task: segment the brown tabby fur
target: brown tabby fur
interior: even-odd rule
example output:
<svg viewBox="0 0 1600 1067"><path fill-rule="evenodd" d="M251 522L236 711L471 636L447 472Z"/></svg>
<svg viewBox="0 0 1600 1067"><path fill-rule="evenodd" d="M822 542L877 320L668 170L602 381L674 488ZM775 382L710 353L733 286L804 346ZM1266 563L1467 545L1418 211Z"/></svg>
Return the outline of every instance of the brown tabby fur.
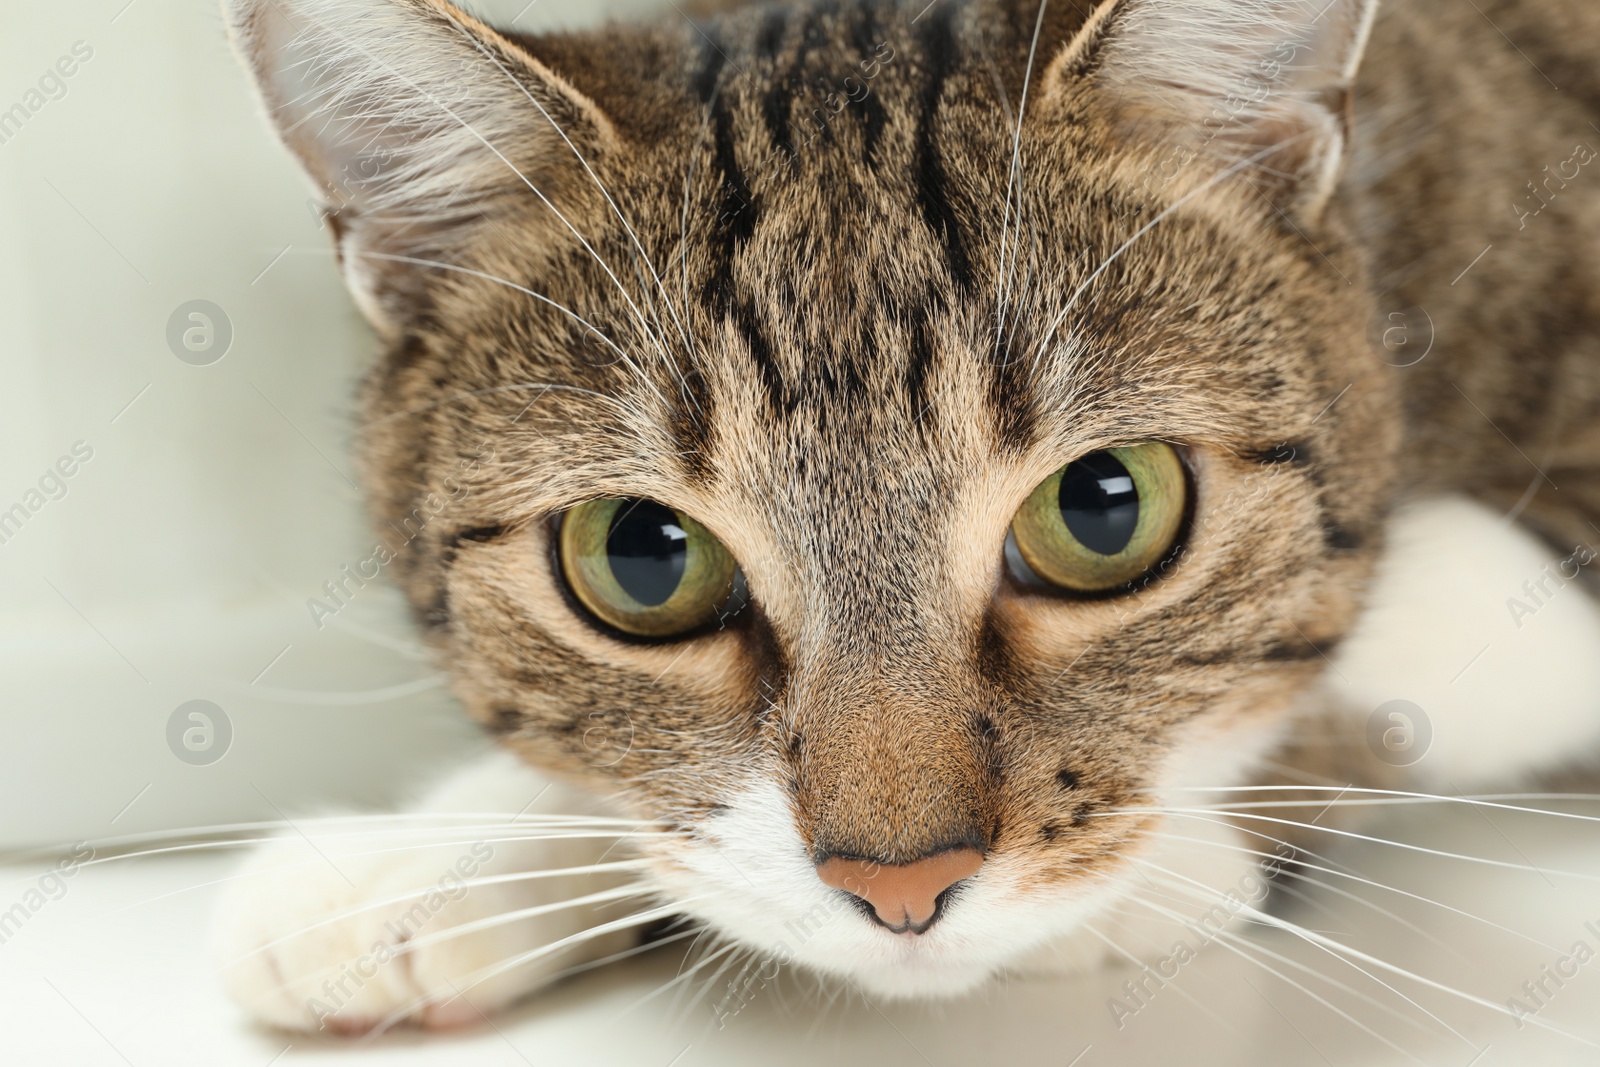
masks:
<svg viewBox="0 0 1600 1067"><path fill-rule="evenodd" d="M693 25L684 19L496 43L561 112L597 183L535 113L506 154L537 179L595 254L503 168L473 191L474 217L414 230L408 250L534 289L602 330L635 366L560 311L480 275L371 263L387 350L365 389L364 467L379 523L401 526L472 457L483 458L395 566L470 710L528 758L693 830L724 801L739 772L766 761L780 768L807 848L897 862L963 843L1024 863L1038 885L1061 884L1116 864L1131 822L1089 816L1139 801L1173 751L1251 721L1269 726L1298 701L1356 616L1390 508L1410 495L1460 489L1508 511L1533 487L1521 521L1563 547L1600 532L1600 167L1587 168L1520 232L1512 206L1579 142L1600 144L1600 9L1580 0L1391 1L1379 15L1352 108L1353 149L1330 205L1306 215L1263 173L1202 187L1213 172L1194 164L1163 185L1148 180L1171 146L1090 76L1052 63L1085 24L1082 4L1050 2L1028 74L1037 4L1016 0L831 0L743 7ZM1180 445L1194 470L1196 501L1183 555L1155 582L1125 598L1071 601L1019 587L1004 575L1001 546L1016 508L1048 473L1089 450L1148 439ZM551 517L586 498L647 495L694 515L726 543L747 570L754 606L726 630L655 645L618 639L576 615L552 566ZM1428 358L1405 369L1371 339L1391 314L1420 306L1437 336ZM784 132L807 117L872 63L867 99L848 102L809 145ZM1111 262L1053 336L1046 332L1073 293L1110 255L1186 193L1193 196ZM1017 197L1007 211L1013 132L1026 78ZM642 257L598 187L607 189L645 251ZM405 0L425 16L445 9L437 0ZM1010 277L1002 331L995 311Z"/></svg>

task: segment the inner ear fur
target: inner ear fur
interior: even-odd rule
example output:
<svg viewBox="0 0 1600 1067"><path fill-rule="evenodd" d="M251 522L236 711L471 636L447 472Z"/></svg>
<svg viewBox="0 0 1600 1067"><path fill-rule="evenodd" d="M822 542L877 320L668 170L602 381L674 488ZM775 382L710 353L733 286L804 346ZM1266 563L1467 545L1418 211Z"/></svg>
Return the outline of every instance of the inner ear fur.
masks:
<svg viewBox="0 0 1600 1067"><path fill-rule="evenodd" d="M1081 95L1084 105L1108 110L1128 137L1146 139L1164 151L1148 182L1157 186L1175 183L1186 167L1252 184L1282 211L1310 223L1319 219L1336 186L1346 150L1354 83L1377 9L1377 0L1105 0L1054 59L1046 75L1046 92Z"/></svg>
<svg viewBox="0 0 1600 1067"><path fill-rule="evenodd" d="M583 196L583 162L611 150L616 139L610 122L593 102L518 45L444 0L227 0L231 36L283 141L294 152L332 223L345 277L358 303L380 332L388 332L426 293L439 271L408 260L429 259L483 269L482 258L504 239L493 231L518 208L555 240L569 228L563 220Z"/></svg>

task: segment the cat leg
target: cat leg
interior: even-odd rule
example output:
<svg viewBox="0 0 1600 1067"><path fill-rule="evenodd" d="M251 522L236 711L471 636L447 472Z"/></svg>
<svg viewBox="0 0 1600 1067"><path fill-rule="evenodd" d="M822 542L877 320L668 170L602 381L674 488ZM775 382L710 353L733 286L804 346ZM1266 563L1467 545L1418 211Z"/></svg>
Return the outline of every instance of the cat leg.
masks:
<svg viewBox="0 0 1600 1067"><path fill-rule="evenodd" d="M586 937L585 932L641 911L641 899L626 888L639 876L613 822L551 826L551 815L605 817L596 800L541 777L510 754L496 753L449 777L417 810L417 819L309 820L256 853L226 888L216 920L214 943L225 986L236 1001L257 1020L290 1029L356 1032L403 1020L435 1029L468 1024L545 984L566 969L623 950L638 942L637 925ZM537 956L532 954L566 938L571 947ZM585 897L599 897L586 904L562 906ZM529 957L520 965L499 969L519 957Z"/></svg>

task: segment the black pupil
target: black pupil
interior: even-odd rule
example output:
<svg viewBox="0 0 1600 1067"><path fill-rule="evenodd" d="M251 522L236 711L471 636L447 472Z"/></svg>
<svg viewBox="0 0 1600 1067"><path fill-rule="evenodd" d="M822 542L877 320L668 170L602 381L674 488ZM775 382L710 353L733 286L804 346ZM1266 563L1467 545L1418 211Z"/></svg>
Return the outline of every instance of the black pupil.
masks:
<svg viewBox="0 0 1600 1067"><path fill-rule="evenodd" d="M1123 551L1132 539L1138 523L1140 505L1138 492L1133 479L1125 466L1109 453L1099 451L1069 465L1062 474L1059 491L1059 505L1065 526L1081 544L1097 554L1111 556Z"/></svg>
<svg viewBox="0 0 1600 1067"><path fill-rule="evenodd" d="M612 521L606 543L609 565L620 587L643 606L652 607L665 603L679 586L685 573L688 551L688 536L673 510L651 501L630 499L619 507Z"/></svg>

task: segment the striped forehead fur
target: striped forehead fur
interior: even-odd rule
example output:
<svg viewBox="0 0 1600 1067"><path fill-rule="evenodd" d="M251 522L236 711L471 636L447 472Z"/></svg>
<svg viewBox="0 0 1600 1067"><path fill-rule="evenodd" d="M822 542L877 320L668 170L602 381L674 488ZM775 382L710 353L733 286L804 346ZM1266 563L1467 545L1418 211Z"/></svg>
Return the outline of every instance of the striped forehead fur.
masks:
<svg viewBox="0 0 1600 1067"><path fill-rule="evenodd" d="M1372 10L1366 0L1337 0L1323 22L1310 5L1242 0L1118 0L1095 11L1023 0L822 0L580 34L500 35L435 0L238 0L236 29L290 143L317 178L380 147L396 157L373 183L331 192L353 288L371 295L386 347L366 386L362 463L380 529L427 516L393 567L469 710L524 759L685 831L662 849L662 878L687 896L704 887L718 842L799 884L826 852L901 863L955 844L986 850L992 900L1015 890L1039 911L1114 883L1143 845L1101 813L1149 802L1192 757L1231 771L1268 747L1355 617L1397 479L1398 402L1366 337L1365 262L1340 204L1321 210L1345 145L1339 110ZM1173 445L1190 486L1180 548L1128 596L1074 599L1017 583L1004 563L1008 529L1034 489L1087 452L1151 442ZM681 640L632 640L584 614L557 561L561 525L575 506L610 497L655 499L706 526L744 569L753 606L731 623ZM1228 107L1229 150L1306 143L1249 171L1200 153L1164 185L1146 174L1218 106ZM722 903L746 935L794 900L754 897ZM1314 39L1275 68L1260 65L1280 40ZM995 910L1016 943L1036 912ZM291 15L288 43L263 29L276 3ZM623 751L594 747L596 724L630 739Z"/></svg>

